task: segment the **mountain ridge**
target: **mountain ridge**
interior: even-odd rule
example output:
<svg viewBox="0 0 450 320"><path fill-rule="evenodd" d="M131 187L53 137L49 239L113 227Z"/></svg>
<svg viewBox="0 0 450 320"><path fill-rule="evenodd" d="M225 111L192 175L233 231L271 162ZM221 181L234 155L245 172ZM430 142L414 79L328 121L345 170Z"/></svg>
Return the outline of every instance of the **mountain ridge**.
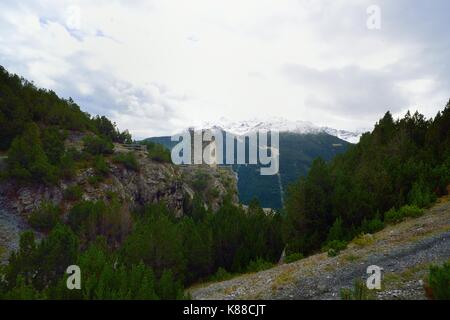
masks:
<svg viewBox="0 0 450 320"><path fill-rule="evenodd" d="M333 128L326 126L318 126L308 121L296 120L290 120L280 117L275 117L269 120L265 120L256 118L248 120L237 121L233 121L223 117L213 122L207 122L191 127L196 130L218 129L240 136L260 130L265 131L277 131L281 133L312 134L326 133L353 144L357 143L364 132L369 130L363 130L351 131Z"/></svg>

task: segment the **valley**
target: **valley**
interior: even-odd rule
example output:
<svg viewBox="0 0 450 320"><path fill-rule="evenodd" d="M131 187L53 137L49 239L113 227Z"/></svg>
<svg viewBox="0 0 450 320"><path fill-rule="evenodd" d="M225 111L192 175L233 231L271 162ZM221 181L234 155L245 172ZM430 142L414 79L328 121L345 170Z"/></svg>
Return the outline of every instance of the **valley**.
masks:
<svg viewBox="0 0 450 320"><path fill-rule="evenodd" d="M282 205L283 193L288 189L288 185L295 181L300 177L305 176L314 159L320 157L327 161L329 161L337 155L345 152L351 144L339 138L319 129L313 129L309 127L302 129L298 128L292 132L284 131L280 132L279 142L280 152L279 160L280 166L278 175L270 176L261 176L260 171L261 165L236 164L231 166L237 177L238 192L240 201L244 204L249 204L253 199L257 199L262 207L266 208L281 209ZM232 128L230 132L241 132L245 134L260 127L266 130L273 128L287 131L288 127L278 125L273 127L272 124L260 125L256 127L252 126L244 131L240 131ZM155 137L144 140L162 144L170 150L174 147L175 143L171 141L171 137ZM214 128L220 128L226 135L226 130L216 126L211 126ZM242 126L238 126L242 130Z"/></svg>

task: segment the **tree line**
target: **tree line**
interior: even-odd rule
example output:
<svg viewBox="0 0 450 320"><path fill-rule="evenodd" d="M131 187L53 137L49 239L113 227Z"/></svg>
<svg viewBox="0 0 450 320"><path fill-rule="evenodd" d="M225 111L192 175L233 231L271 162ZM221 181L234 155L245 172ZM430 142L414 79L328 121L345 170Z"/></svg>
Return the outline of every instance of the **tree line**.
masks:
<svg viewBox="0 0 450 320"><path fill-rule="evenodd" d="M203 202L195 198L187 215L178 219L163 203L146 206L133 212L128 216L122 205L113 194L108 201L80 201L69 211L67 219L58 214L54 224L47 229L48 235L38 243L30 230L21 235L19 250L10 256L9 263L0 270L0 298L7 299L179 299L188 298L183 288L197 282L222 278L231 274L259 270L270 266L277 262L283 248L281 236L281 217L277 214L268 215L254 202L247 210L233 204L228 199L216 214L205 209ZM69 291L66 286L66 267L76 264L80 267L82 274L82 289ZM53 210L47 206L41 210Z"/></svg>
<svg viewBox="0 0 450 320"><path fill-rule="evenodd" d="M284 234L288 252L298 252L308 255L330 245L339 247L361 233L372 233L382 228L387 223L400 220L405 217L414 216L421 212L420 208L425 208L431 205L437 197L448 193L447 187L450 181L450 101L443 111L438 113L433 119L427 119L417 112L413 114L409 112L401 119L394 120L389 111L376 125L372 133L364 133L359 143L351 147L346 153L339 155L328 163L320 159L315 160L307 175L291 186L285 203L286 217L284 225Z"/></svg>

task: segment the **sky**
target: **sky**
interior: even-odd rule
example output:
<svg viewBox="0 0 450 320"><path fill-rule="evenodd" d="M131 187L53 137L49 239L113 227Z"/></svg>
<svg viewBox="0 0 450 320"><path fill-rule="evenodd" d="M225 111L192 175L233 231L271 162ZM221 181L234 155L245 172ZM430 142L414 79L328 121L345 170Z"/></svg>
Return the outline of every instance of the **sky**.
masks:
<svg viewBox="0 0 450 320"><path fill-rule="evenodd" d="M409 110L418 110L428 117L434 116L450 99L450 43L448 15L450 8L449 0L379 0L145 0L71 1L51 0L31 1L1 0L0 5L0 65L42 87L53 90L62 97L72 97L84 110L94 115L105 115L117 123L120 130L128 129L137 138L171 134L189 126L224 118L234 121L278 117L294 120L309 121L317 125L349 130L370 129L389 109L397 118Z"/></svg>

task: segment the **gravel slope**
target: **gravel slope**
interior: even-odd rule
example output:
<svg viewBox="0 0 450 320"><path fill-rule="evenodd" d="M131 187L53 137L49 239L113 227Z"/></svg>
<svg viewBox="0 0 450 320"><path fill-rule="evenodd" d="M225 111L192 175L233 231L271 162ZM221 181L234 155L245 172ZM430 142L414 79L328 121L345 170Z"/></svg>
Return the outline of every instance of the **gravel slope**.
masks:
<svg viewBox="0 0 450 320"><path fill-rule="evenodd" d="M10 214L7 210L2 207L0 201L0 264L1 264L6 262L10 252L19 248L20 233L23 229L23 223L17 215Z"/></svg>
<svg viewBox="0 0 450 320"><path fill-rule="evenodd" d="M376 265L384 268L382 290L376 293L378 299L425 299L423 281L426 277L430 264L439 264L450 259L450 204L448 198L444 198L423 216L394 226L389 226L373 236L367 237L367 241L358 245L354 243L336 257L330 258L325 254L315 255L291 264L281 265L266 271L245 275L223 282L193 287L189 291L193 299L339 299L340 288L351 287L355 279L365 278L367 266Z"/></svg>

